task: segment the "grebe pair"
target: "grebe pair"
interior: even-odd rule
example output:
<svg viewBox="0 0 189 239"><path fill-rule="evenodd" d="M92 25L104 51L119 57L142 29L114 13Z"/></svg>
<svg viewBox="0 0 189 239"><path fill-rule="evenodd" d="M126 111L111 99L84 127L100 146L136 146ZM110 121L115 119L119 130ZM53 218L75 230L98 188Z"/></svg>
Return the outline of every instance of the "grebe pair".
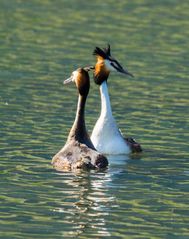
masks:
<svg viewBox="0 0 189 239"><path fill-rule="evenodd" d="M122 67L117 60L112 57L110 51L110 44L107 48L103 49L96 47L93 53L98 58L95 67L90 67L80 68L73 72L70 78L64 81L64 83L75 82L79 95L76 115L74 123L71 129L65 146L52 158L52 163L56 170L62 171L74 169L90 169L105 168L108 164L108 159L102 154L128 154L132 152L141 152L142 150L140 146L134 139L130 138L125 139L120 132L112 114L111 106L108 92L107 81L109 75L111 71L117 71L132 76L132 74ZM94 79L96 84L100 85L101 103L101 114L94 128L90 140L85 125L84 113L85 105L90 86L89 76L88 72L90 69L94 69Z"/></svg>

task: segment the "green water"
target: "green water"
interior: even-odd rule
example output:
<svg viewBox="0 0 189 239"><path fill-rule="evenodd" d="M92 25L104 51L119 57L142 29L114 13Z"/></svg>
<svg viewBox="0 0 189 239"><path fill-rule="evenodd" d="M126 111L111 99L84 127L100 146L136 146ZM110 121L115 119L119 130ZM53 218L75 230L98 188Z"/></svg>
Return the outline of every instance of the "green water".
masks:
<svg viewBox="0 0 189 239"><path fill-rule="evenodd" d="M0 235L2 239L26 239L92 238L131 238L156 239L169 238L184 239L189 238L189 130L189 86L188 81L189 43L189 5L187 0L180 1L174 0L156 1L144 0L122 1L46 0L42 1L36 0L0 0L0 7L0 121L0 170L1 174ZM127 78L118 74L111 74L108 82L114 115L123 133L133 137L143 145L144 153L136 158L126 157L110 157L110 166L105 172L59 173L53 170L50 163L52 157L64 144L75 115L77 96L75 86L65 86L61 83L78 67L94 64L95 60L91 54L96 45L104 47L109 41L113 54L136 78ZM89 131L91 131L99 114L100 104L98 88L92 81L86 109L86 120Z"/></svg>

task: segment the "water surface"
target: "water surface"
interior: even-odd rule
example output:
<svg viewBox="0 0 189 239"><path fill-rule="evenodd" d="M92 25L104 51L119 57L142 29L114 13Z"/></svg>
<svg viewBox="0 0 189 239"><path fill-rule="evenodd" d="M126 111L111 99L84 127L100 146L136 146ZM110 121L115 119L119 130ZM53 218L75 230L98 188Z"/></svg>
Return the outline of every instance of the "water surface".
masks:
<svg viewBox="0 0 189 239"><path fill-rule="evenodd" d="M188 72L189 6L187 1L155 1L144 0L124 1L76 1L2 0L0 4L0 42L1 59L0 64L0 125L1 135L0 140L1 198L0 235L2 239L59 238L166 238L189 238L189 200L188 184L189 180L189 131L189 97ZM132 79L116 74L111 74L108 83L114 115L123 133L133 137L143 145L144 154L133 157L122 156L116 157L109 157L110 165L108 169L102 172L91 172L59 173L53 170L50 163L52 157L64 144L75 115L77 96L75 85L63 86L62 82L78 67L94 64L92 52L96 45L104 47L109 42L112 46L112 54L136 77ZM92 83L86 109L86 122L90 133L99 115L100 105L98 87Z"/></svg>

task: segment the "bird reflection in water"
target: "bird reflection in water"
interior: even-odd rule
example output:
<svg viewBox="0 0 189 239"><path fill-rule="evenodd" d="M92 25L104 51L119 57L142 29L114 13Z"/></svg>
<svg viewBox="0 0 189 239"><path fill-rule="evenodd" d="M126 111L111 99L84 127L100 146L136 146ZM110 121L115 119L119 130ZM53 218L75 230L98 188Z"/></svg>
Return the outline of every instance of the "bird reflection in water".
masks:
<svg viewBox="0 0 189 239"><path fill-rule="evenodd" d="M62 191L63 195L62 200L60 207L55 209L54 211L64 214L64 220L71 224L71 228L68 232L64 232L64 236L74 236L81 235L86 237L92 234L96 236L111 236L110 226L106 225L110 222L110 217L113 211L119 208L118 200L114 191L117 186L117 183L121 174L124 174L127 167L127 162L130 156L126 155L119 155L113 156L109 155L108 158L110 164L108 168L102 171L92 171L90 172L78 170L74 172L62 173L56 172L56 174L61 175Z"/></svg>
<svg viewBox="0 0 189 239"><path fill-rule="evenodd" d="M66 204L64 201L60 207L53 210L66 215L64 219L72 224L72 229L66 235L64 231L64 236L70 236L87 235L96 234L96 236L102 235L105 236L110 236L106 226L106 218L108 217L110 208L115 204L115 198L108 189L107 185L112 182L110 176L107 172L85 172L77 171L74 176L73 173L69 173L71 177L62 180L66 184L66 188L63 193L69 188L69 198L66 198Z"/></svg>

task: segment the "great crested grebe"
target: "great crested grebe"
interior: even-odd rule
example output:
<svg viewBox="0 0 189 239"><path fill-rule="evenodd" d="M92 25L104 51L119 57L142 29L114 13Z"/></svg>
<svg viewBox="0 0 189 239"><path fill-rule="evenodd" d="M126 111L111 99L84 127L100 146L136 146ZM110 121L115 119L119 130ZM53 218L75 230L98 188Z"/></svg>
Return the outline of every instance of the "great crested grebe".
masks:
<svg viewBox="0 0 189 239"><path fill-rule="evenodd" d="M99 118L96 123L91 136L91 139L96 149L100 152L104 154L128 154L132 152L141 152L142 150L141 146L132 138L124 138L118 128L112 113L111 105L108 91L107 80L111 71L116 71L127 75L134 76L123 68L117 60L111 56L110 46L109 44L107 48L103 49L96 47L93 53L97 58L96 64L94 68L94 82L100 86L101 104L101 113Z"/></svg>
<svg viewBox="0 0 189 239"><path fill-rule="evenodd" d="M85 105L90 86L90 81L88 72L88 68L79 68L72 73L71 77L64 81L64 85L70 82L75 82L77 88L79 93L76 116L75 120L68 136L67 141L65 145L52 159L52 163L55 169L59 171L65 171L77 169L93 169L104 168L108 165L108 161L106 157L96 151L96 150L88 135L85 124L85 119L84 115L85 109Z"/></svg>

